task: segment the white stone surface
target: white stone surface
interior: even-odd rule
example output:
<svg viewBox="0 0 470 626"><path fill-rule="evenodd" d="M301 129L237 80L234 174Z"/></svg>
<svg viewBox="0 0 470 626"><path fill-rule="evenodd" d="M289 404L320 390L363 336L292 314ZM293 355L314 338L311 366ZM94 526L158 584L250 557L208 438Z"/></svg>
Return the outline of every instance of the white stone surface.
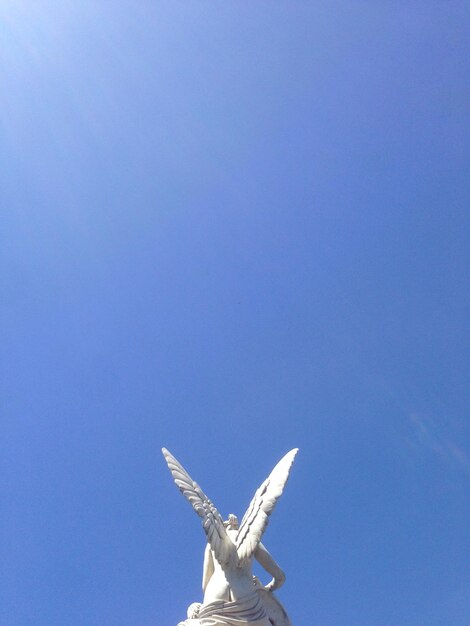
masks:
<svg viewBox="0 0 470 626"><path fill-rule="evenodd" d="M163 454L177 486L200 517L208 542L205 553L202 584L204 596L202 605L192 604L188 610L188 619L178 626L237 626L243 624L254 626L292 626L284 609L272 592L285 582L285 574L261 542L268 519L284 489L297 449L292 450L284 456L256 492L240 524L236 516L231 513L225 523L213 504L174 456L163 448ZM273 578L265 587L252 575L252 565L254 558Z"/></svg>

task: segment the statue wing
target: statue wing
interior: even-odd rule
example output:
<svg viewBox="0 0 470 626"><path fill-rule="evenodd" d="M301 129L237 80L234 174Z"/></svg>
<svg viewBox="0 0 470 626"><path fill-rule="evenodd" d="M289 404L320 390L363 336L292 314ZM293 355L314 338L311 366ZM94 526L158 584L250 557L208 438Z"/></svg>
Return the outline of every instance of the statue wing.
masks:
<svg viewBox="0 0 470 626"><path fill-rule="evenodd" d="M289 475L290 468L299 449L295 448L289 452L282 458L256 492L244 516L240 525L236 541L236 546L238 557L241 564L253 555L259 543L268 523L270 515L274 509L278 499L282 494Z"/></svg>
<svg viewBox="0 0 470 626"><path fill-rule="evenodd" d="M227 534L222 518L214 505L174 456L167 450L163 447L162 451L168 466L175 482L181 492L189 502L198 515L201 517L203 527L210 545L218 562L223 566L233 560L238 561L235 546Z"/></svg>

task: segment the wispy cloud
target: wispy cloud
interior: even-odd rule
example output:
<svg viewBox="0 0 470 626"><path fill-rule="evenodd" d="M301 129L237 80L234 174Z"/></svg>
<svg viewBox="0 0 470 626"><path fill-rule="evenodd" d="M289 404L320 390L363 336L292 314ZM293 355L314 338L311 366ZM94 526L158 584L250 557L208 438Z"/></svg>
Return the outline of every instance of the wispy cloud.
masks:
<svg viewBox="0 0 470 626"><path fill-rule="evenodd" d="M446 432L441 423L430 417L413 413L408 416L413 429L412 439L408 443L421 446L432 452L445 462L450 463L470 472L470 459L467 453L453 441L450 435Z"/></svg>

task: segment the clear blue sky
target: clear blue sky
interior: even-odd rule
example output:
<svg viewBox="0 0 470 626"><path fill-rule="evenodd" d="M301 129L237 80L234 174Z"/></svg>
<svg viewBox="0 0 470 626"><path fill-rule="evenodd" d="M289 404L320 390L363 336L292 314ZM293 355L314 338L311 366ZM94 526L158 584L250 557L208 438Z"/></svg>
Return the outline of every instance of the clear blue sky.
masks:
<svg viewBox="0 0 470 626"><path fill-rule="evenodd" d="M256 488L287 449L301 448L289 483L265 536L265 543L288 575L280 595L296 626L470 626L470 474L468 277L470 162L470 8L467 1L403 0L242 1L50 0L3 0L0 7L1 241L1 516L0 626L176 626L189 603L199 599L204 536L199 521L173 485L159 450L166 445L187 467L223 513L242 514Z"/></svg>

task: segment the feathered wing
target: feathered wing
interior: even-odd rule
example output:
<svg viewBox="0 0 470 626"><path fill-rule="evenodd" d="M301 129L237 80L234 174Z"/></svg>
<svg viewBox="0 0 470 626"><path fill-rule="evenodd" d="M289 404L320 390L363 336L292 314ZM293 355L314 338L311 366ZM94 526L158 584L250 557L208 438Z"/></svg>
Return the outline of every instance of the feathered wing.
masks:
<svg viewBox="0 0 470 626"><path fill-rule="evenodd" d="M220 515L217 509L195 481L193 481L189 474L172 454L163 447L162 451L168 466L175 482L181 492L189 502L198 515L201 517L204 530L215 557L222 566L227 564L232 560L238 561L235 546L229 538Z"/></svg>
<svg viewBox="0 0 470 626"><path fill-rule="evenodd" d="M290 468L299 449L295 448L289 452L282 458L256 492L244 516L240 525L236 541L236 547L239 560L241 564L253 555L259 543L268 523L270 515L274 509L278 499L282 494L289 475Z"/></svg>

